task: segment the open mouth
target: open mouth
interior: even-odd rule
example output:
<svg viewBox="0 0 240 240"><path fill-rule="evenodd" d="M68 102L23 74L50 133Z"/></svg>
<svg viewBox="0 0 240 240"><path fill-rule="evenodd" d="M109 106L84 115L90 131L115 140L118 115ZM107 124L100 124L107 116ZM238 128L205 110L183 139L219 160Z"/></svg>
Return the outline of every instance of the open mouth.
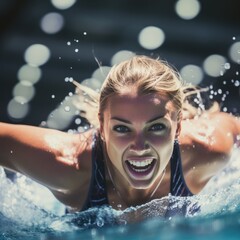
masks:
<svg viewBox="0 0 240 240"><path fill-rule="evenodd" d="M156 159L152 158L146 158L142 159L138 158L140 159L131 159L126 160L126 164L128 171L134 178L145 177L149 177L150 174L153 173L154 168L156 164Z"/></svg>

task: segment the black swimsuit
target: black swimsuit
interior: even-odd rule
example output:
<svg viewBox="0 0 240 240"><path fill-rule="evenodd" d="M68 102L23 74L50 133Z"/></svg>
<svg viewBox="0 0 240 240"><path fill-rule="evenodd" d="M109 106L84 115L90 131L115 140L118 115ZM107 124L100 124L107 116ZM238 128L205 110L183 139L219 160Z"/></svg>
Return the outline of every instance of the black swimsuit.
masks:
<svg viewBox="0 0 240 240"><path fill-rule="evenodd" d="M93 163L92 172L92 177L89 189L88 197L82 210L85 210L89 208L98 206L109 205L107 196L107 192L105 178L105 173L103 157L103 152L102 147L100 142L100 138L96 137L93 147L92 156L92 165ZM193 195L188 188L185 182L183 175L181 162L181 158L179 148L179 144L175 140L173 153L170 161L171 163L171 173L170 194L173 196L179 196L184 197Z"/></svg>

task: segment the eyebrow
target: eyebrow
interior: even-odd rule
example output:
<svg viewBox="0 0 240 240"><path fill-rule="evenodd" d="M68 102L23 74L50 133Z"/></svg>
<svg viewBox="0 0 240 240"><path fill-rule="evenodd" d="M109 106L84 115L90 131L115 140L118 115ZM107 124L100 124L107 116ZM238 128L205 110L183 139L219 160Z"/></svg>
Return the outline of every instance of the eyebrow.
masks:
<svg viewBox="0 0 240 240"><path fill-rule="evenodd" d="M128 124L132 124L132 122L128 120L117 117L112 117L111 120L115 120L123 122ZM159 115L161 116L154 117L154 118L149 120L148 122L147 120L147 124L155 121L159 119L165 118L164 117L164 115Z"/></svg>

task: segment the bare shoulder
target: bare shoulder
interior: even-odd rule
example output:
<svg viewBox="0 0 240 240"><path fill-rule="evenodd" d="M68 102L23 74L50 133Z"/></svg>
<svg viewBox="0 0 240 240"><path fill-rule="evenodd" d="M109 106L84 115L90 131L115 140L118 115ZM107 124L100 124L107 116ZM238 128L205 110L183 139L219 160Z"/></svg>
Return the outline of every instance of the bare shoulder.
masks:
<svg viewBox="0 0 240 240"><path fill-rule="evenodd" d="M235 117L226 113L219 112L217 113L205 114L196 119L184 120L182 123L182 130L179 139L184 173L187 184L189 186L193 193L197 193L204 187L211 177L215 175L220 170L224 168L228 162L234 145L237 141L237 137L240 132L239 127L239 120Z"/></svg>

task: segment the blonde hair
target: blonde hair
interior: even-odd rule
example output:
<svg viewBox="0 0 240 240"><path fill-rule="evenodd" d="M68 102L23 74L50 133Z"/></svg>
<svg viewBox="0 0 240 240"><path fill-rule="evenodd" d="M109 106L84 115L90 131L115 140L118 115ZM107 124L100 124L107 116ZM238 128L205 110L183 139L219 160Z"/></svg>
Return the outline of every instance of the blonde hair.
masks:
<svg viewBox="0 0 240 240"><path fill-rule="evenodd" d="M166 62L158 58L154 59L150 57L138 55L133 57L132 58L112 67L105 80L99 93L74 81L73 83L77 86L77 92L79 97L76 106L81 110L80 115L86 118L93 127L99 127L98 114L101 122L103 119L103 114L106 108L109 98L114 95L121 95L127 90L135 90L139 95L143 94L156 93L164 94L172 101L179 117L181 116L184 102L188 99L187 97L188 93L186 85L182 80L178 72ZM189 111L191 111L191 107L189 107ZM195 93L195 88L193 92ZM185 103L185 108L187 108Z"/></svg>
<svg viewBox="0 0 240 240"><path fill-rule="evenodd" d="M136 90L138 94L160 93L167 95L171 99L174 104L176 111L180 112L182 107L183 96L182 89L182 83L178 74L178 73L165 62L164 62L159 59L155 59L145 56L135 56L128 60L124 61L117 65L112 68L103 84L100 94L99 105L99 109L100 119L103 120L103 113L106 107L107 101L109 97L116 94L118 95L122 93L128 89L132 89Z"/></svg>

